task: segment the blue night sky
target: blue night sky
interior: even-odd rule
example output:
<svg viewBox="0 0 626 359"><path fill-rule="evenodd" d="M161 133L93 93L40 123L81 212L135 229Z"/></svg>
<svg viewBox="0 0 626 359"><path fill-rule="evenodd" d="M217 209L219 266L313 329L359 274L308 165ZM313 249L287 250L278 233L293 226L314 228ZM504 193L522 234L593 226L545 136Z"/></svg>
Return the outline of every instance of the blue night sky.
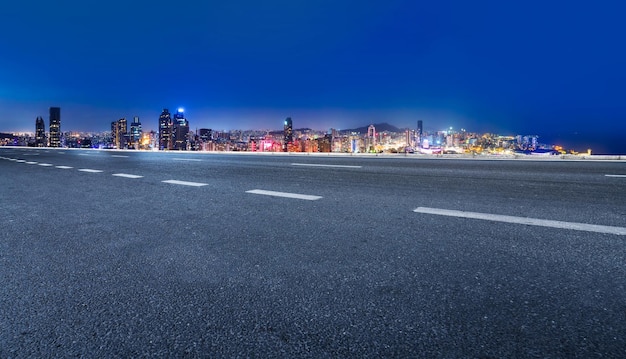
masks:
<svg viewBox="0 0 626 359"><path fill-rule="evenodd" d="M423 120L425 129L464 128L470 131L509 134L539 134L540 140L585 141L595 149L599 140L609 144L605 151L616 151L626 133L626 6L619 1L404 1L396 0L374 1L274 1L231 0L227 1L68 1L11 0L0 3L0 109L0 132L33 131L36 116L43 116L47 123L49 106L62 107L62 131L108 131L112 120L139 115L144 129L156 129L161 109L184 107L192 128L235 129L281 129L283 118L292 116L295 128L338 129L385 122L401 127L416 127L417 120Z"/></svg>

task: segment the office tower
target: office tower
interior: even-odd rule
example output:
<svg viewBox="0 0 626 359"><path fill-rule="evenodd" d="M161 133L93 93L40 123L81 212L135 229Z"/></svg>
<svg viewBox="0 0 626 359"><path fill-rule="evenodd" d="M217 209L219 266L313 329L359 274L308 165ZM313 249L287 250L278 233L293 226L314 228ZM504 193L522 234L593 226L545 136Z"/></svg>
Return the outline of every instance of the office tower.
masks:
<svg viewBox="0 0 626 359"><path fill-rule="evenodd" d="M61 123L60 107L50 107L49 112L50 117L49 118L49 134L50 140L49 147L61 147L61 131L60 127Z"/></svg>
<svg viewBox="0 0 626 359"><path fill-rule="evenodd" d="M205 143L211 141L212 139L212 129L201 128L199 131L199 136L201 141Z"/></svg>
<svg viewBox="0 0 626 359"><path fill-rule="evenodd" d="M45 147L46 145L45 124L45 123L44 119L40 116L39 115L36 119L35 143L36 148L37 147Z"/></svg>
<svg viewBox="0 0 626 359"><path fill-rule="evenodd" d="M418 120L417 123L417 144L415 145L420 146L421 146L422 142L423 132L423 122L422 120Z"/></svg>
<svg viewBox="0 0 626 359"><path fill-rule="evenodd" d="M373 125L368 126L368 131L366 141L366 151L369 152L373 152L375 151L376 141L376 133L375 126Z"/></svg>
<svg viewBox="0 0 626 359"><path fill-rule="evenodd" d="M130 129L130 134L129 138L130 146L135 149L139 149L140 145L140 142L142 134L142 126L138 116L134 116L133 121L131 124Z"/></svg>
<svg viewBox="0 0 626 359"><path fill-rule="evenodd" d="M188 150L189 138L188 139L189 127L189 123L184 115L184 110L180 107L177 112L174 116L173 127L173 148L177 150Z"/></svg>
<svg viewBox="0 0 626 359"><path fill-rule="evenodd" d="M173 125L171 116L168 109L164 109L159 118L159 150L168 150L172 148L172 133Z"/></svg>
<svg viewBox="0 0 626 359"><path fill-rule="evenodd" d="M332 152L332 146L333 138L332 134L325 134L324 137L321 137L317 139L318 145L318 151L321 152L326 152L324 153Z"/></svg>
<svg viewBox="0 0 626 359"><path fill-rule="evenodd" d="M331 139L331 152L340 151L341 149L341 145L339 133L336 129L332 128L330 130L332 138ZM339 146L336 145L339 144Z"/></svg>
<svg viewBox="0 0 626 359"><path fill-rule="evenodd" d="M288 146L293 143L293 127L291 117L287 117L284 122L284 139L283 150L284 152L288 152Z"/></svg>
<svg viewBox="0 0 626 359"><path fill-rule="evenodd" d="M111 131L112 141L115 148L121 149L126 147L127 141L127 122L125 118L123 118L118 120L111 123Z"/></svg>

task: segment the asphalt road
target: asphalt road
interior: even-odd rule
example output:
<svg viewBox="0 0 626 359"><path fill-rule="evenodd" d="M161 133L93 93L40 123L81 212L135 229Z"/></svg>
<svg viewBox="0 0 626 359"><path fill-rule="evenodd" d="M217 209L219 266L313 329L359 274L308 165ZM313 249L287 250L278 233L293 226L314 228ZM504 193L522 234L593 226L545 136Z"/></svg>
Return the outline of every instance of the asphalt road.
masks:
<svg viewBox="0 0 626 359"><path fill-rule="evenodd" d="M250 155L35 149L0 147L0 358L45 357L323 357L526 358L626 358L626 162L445 159L414 156L359 157ZM488 219L466 218L477 213ZM512 218L529 224L510 223Z"/></svg>

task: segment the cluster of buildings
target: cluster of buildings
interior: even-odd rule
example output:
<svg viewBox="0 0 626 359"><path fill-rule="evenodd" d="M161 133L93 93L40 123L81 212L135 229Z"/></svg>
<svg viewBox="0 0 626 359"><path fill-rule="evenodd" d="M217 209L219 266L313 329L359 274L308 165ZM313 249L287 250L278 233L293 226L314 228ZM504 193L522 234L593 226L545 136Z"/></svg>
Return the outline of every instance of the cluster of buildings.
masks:
<svg viewBox="0 0 626 359"><path fill-rule="evenodd" d="M565 153L562 148L542 145L538 142L538 136L506 136L470 133L462 129L456 132L451 128L447 130L428 133L423 130L423 121L418 121L415 129L399 129L386 124L376 125L350 130L331 129L325 132L308 129L294 129L291 117L284 119L282 131L260 131L248 130L216 131L205 128L190 132L190 125L181 107L172 115L168 109L163 109L158 120L158 131L143 132L140 120L136 115L129 125L124 117L111 123L111 132L91 133L61 132L61 108L52 106L49 111L49 127L47 133L44 119L38 116L35 121L35 134L0 134L0 145L16 145L40 147L100 148L172 151L176 150L203 151L293 152L396 153L412 153L416 152L433 154L448 153L494 153L543 151L551 154Z"/></svg>

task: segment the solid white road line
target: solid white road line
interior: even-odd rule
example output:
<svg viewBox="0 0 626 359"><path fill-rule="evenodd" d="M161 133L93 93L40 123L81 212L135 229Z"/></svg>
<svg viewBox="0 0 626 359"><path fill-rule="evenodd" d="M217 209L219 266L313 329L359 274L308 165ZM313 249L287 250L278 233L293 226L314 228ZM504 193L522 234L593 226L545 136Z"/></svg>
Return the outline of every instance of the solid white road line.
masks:
<svg viewBox="0 0 626 359"><path fill-rule="evenodd" d="M79 171L91 173L99 173L103 172L102 170L88 169L79 169Z"/></svg>
<svg viewBox="0 0 626 359"><path fill-rule="evenodd" d="M197 159L181 158L172 158L172 160L179 161L192 161L197 162L202 161L201 159Z"/></svg>
<svg viewBox="0 0 626 359"><path fill-rule="evenodd" d="M307 195L293 193L279 192L256 189L254 190L245 191L247 193L272 196L279 197L298 199L307 200L318 200L322 198L321 196Z"/></svg>
<svg viewBox="0 0 626 359"><path fill-rule="evenodd" d="M62 169L71 169L74 167L68 166L55 166L55 168Z"/></svg>
<svg viewBox="0 0 626 359"><path fill-rule="evenodd" d="M127 158L130 156L126 155L111 155L111 157L118 158Z"/></svg>
<svg viewBox="0 0 626 359"><path fill-rule="evenodd" d="M607 174L604 176L609 177L624 178L626 178L626 175L612 174Z"/></svg>
<svg viewBox="0 0 626 359"><path fill-rule="evenodd" d="M581 223L539 219L492 214L443 209L423 207L419 207L413 211L419 213L446 216L465 218L520 224L575 230L620 235L626 235L626 228L622 227L618 227L599 225Z"/></svg>
<svg viewBox="0 0 626 359"><path fill-rule="evenodd" d="M185 181L173 180L166 180L161 182L165 183L176 184L180 185L191 186L197 187L209 185L207 183L189 182Z"/></svg>
<svg viewBox="0 0 626 359"><path fill-rule="evenodd" d="M116 173L111 175L113 176L128 178L134 179L141 178L144 176L128 174L120 173Z"/></svg>
<svg viewBox="0 0 626 359"><path fill-rule="evenodd" d="M290 165L295 166L301 166L316 167L320 167L339 168L362 168L362 166L352 165L337 165L319 164L315 164L297 163L293 163Z"/></svg>
<svg viewBox="0 0 626 359"><path fill-rule="evenodd" d="M52 164L46 163L40 163L37 165L41 166L48 167L54 166Z"/></svg>

